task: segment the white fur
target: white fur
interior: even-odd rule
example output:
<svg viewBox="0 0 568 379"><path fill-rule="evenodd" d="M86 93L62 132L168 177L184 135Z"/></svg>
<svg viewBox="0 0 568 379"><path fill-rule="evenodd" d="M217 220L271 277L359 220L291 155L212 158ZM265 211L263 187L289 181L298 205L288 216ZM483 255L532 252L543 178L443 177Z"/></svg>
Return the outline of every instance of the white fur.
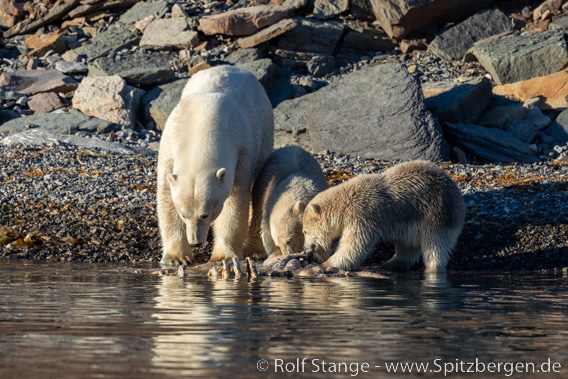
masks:
<svg viewBox="0 0 568 379"><path fill-rule="evenodd" d="M186 84L179 102L167 120L160 144L158 164L158 185L157 204L158 218L163 247L162 263L185 263L193 257L191 245L198 245L205 242L210 225L214 221L214 245L211 259L243 258L243 244L246 237L249 217L250 192L252 183L262 164L273 148L273 119L272 108L264 89L251 73L231 66L221 66L196 73Z"/></svg>
<svg viewBox="0 0 568 379"><path fill-rule="evenodd" d="M251 229L258 230L260 224L260 236L256 233L249 233L250 238L247 244L247 254L263 257L267 254L290 254L302 250L303 244L302 222L305 206L315 195L328 187L326 178L316 160L307 152L299 146L288 146L275 151L271 154L263 166L253 187L253 218L251 224Z"/></svg>
<svg viewBox="0 0 568 379"><path fill-rule="evenodd" d="M424 161L412 161L395 166L377 175L361 175L329 189L314 197L307 207L304 214L305 249L318 249L329 253L334 239L341 237L336 251L323 265L330 267L337 267L348 270L357 268L363 259L374 250L379 242L394 241L396 251L395 256L382 267L389 269L407 269L419 261L421 253L427 272L440 272L445 270L451 252L463 227L465 208L460 190L447 174L433 163Z"/></svg>

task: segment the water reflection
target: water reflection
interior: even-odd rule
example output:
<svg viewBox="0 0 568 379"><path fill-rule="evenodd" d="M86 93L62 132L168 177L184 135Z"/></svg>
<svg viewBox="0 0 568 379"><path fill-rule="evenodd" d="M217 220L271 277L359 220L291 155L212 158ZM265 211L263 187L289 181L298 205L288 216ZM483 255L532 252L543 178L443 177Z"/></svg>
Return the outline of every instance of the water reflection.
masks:
<svg viewBox="0 0 568 379"><path fill-rule="evenodd" d="M296 362L296 358L320 359L330 362L368 362L375 365L390 362L431 362L436 358L451 362L457 359L491 361L544 361L549 358L568 366L568 329L566 322L568 299L567 278L523 273L499 274L459 273L440 277L414 273L392 275L384 279L337 278L309 280L275 278L218 280L153 276L90 265L24 265L0 260L0 377L58 376L63 371L71 377L108 376L141 378L161 376L248 377L258 374L257 361L265 358L271 366L263 378L274 374L274 361ZM358 376L385 377L384 367ZM450 377L469 377L457 374Z"/></svg>

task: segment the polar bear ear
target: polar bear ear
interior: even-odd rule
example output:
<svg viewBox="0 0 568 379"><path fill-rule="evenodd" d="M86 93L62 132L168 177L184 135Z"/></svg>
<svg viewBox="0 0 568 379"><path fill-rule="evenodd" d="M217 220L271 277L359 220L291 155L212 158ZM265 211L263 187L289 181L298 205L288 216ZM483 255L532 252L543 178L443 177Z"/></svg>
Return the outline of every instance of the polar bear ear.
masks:
<svg viewBox="0 0 568 379"><path fill-rule="evenodd" d="M227 172L225 168L222 168L217 171L216 176L218 180L220 183L224 183L226 179Z"/></svg>
<svg viewBox="0 0 568 379"><path fill-rule="evenodd" d="M173 173L168 173L166 177L168 182L169 183L171 187L175 186L177 179L177 175L171 174Z"/></svg>
<svg viewBox="0 0 568 379"><path fill-rule="evenodd" d="M321 207L319 205L315 204L310 204L310 207L313 212L318 215L321 213Z"/></svg>
<svg viewBox="0 0 568 379"><path fill-rule="evenodd" d="M305 204L303 202L299 201L295 203L291 210L293 214L298 215L302 212L303 212L305 208Z"/></svg>

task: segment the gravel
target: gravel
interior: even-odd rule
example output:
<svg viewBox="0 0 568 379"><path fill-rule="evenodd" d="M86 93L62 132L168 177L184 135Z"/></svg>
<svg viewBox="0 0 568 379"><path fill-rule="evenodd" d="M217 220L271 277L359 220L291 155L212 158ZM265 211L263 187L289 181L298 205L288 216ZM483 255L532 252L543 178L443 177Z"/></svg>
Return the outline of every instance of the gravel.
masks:
<svg viewBox="0 0 568 379"><path fill-rule="evenodd" d="M34 148L18 146L0 146L0 256L6 259L20 259L83 262L121 262L126 263L159 262L161 255L155 203L156 185L156 158L143 155L119 155L65 145L43 148ZM465 226L449 266L449 270L561 270L568 266L568 163L549 161L535 164L482 165L440 164L458 184L464 196L467 209ZM360 173L376 173L395 163L322 152L315 155L332 186ZM367 268L375 268L395 253L391 245L384 244L364 263ZM197 262L205 262L211 249L210 241L197 251Z"/></svg>

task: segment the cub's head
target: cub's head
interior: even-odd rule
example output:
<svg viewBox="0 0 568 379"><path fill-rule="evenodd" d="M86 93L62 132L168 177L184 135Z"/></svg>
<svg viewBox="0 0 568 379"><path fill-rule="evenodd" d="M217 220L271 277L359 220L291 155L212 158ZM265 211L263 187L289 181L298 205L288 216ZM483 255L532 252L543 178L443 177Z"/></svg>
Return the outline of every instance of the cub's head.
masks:
<svg viewBox="0 0 568 379"><path fill-rule="evenodd" d="M335 236L330 234L329 226L322 212L322 206L312 201L307 206L304 212L303 221L304 247L304 251L315 251L321 256L327 256L332 241Z"/></svg>
<svg viewBox="0 0 568 379"><path fill-rule="evenodd" d="M302 221L305 205L302 201L297 201L291 206L277 202L271 215L270 220L270 232L273 240L279 248L283 255L301 252L304 244L304 239L302 231Z"/></svg>
<svg viewBox="0 0 568 379"><path fill-rule="evenodd" d="M204 243L207 237L208 231L211 224L219 215L223 208L223 204L230 194L232 187L232 180L229 181L227 169L223 168L197 178L182 174L168 174L167 177L173 202L180 218L185 223L187 242L193 247L197 247Z"/></svg>

